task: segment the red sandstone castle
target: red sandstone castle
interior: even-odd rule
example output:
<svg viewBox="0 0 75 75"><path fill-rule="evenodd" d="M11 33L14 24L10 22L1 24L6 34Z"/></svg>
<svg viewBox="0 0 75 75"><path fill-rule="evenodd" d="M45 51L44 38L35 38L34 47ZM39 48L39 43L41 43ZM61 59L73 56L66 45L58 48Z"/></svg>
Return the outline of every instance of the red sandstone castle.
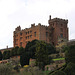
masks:
<svg viewBox="0 0 75 75"><path fill-rule="evenodd" d="M31 41L35 39L40 40L42 40L48 43L51 43L56 46L58 44L58 40L59 38L63 38L67 40L68 40L68 30L67 23L68 25L68 20L57 18L51 19L51 15L50 18L48 21L49 26L45 26L40 24L39 22L39 24L35 26L35 24L31 24L31 27L29 28L23 29L25 30L21 30L21 27L20 26L15 29L13 38L14 40L13 41L14 47L17 46L21 47L21 46L25 48L26 45L28 41Z"/></svg>

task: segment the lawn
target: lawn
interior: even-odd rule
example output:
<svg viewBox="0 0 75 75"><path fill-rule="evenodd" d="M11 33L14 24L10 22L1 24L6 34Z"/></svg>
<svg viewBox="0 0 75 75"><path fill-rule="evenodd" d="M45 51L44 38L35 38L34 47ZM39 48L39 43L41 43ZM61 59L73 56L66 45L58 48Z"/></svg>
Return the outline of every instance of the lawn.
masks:
<svg viewBox="0 0 75 75"><path fill-rule="evenodd" d="M55 59L51 59L54 61L60 60L64 60L66 58L59 58Z"/></svg>

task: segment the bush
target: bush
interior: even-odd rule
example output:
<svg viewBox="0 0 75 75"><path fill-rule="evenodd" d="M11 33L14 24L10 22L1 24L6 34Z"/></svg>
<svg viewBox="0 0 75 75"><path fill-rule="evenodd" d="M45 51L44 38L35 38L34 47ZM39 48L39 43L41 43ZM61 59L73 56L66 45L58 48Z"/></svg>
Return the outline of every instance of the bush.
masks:
<svg viewBox="0 0 75 75"><path fill-rule="evenodd" d="M12 71L12 67L9 65L4 64L0 64L0 75L13 75Z"/></svg>
<svg viewBox="0 0 75 75"><path fill-rule="evenodd" d="M59 70L55 72L50 75L66 75L66 73L62 71Z"/></svg>
<svg viewBox="0 0 75 75"><path fill-rule="evenodd" d="M66 68L63 70L65 71L67 75L75 75L75 64L70 62L71 63L68 63Z"/></svg>
<svg viewBox="0 0 75 75"><path fill-rule="evenodd" d="M69 50L66 50L65 55L65 57L66 63L73 62L71 63L75 63L75 45L72 45L67 48Z"/></svg>

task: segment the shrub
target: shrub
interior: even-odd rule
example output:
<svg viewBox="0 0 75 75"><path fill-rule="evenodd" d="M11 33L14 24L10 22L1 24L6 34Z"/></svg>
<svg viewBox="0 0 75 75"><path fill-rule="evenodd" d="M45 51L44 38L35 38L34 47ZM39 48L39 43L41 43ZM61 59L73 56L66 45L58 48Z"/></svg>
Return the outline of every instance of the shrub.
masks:
<svg viewBox="0 0 75 75"><path fill-rule="evenodd" d="M66 68L64 70L67 74L68 75L75 75L75 64L70 62L71 63L68 63Z"/></svg>
<svg viewBox="0 0 75 75"><path fill-rule="evenodd" d="M13 75L12 71L12 67L9 65L4 64L0 64L0 75Z"/></svg>
<svg viewBox="0 0 75 75"><path fill-rule="evenodd" d="M55 72L50 75L66 75L66 73L62 71L59 70Z"/></svg>

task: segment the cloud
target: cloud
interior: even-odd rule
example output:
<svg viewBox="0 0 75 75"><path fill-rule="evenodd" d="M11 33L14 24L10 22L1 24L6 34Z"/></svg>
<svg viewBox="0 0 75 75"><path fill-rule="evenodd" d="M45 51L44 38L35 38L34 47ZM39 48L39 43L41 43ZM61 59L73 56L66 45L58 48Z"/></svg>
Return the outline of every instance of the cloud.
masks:
<svg viewBox="0 0 75 75"><path fill-rule="evenodd" d="M22 29L29 27L30 27L31 24L34 23L36 24L41 23L44 25L48 25L49 14L50 15L52 15L52 18L58 17L61 18L65 18L69 20L69 24L68 25L70 28L69 27L70 33L69 35L71 40L71 38L74 38L75 33L74 35L75 29L74 31L75 26L74 23L75 25L74 19L75 19L74 15L75 11L75 0L1 0L0 3L0 36L1 34L0 39L0 48L6 47L7 45L12 46L13 46L13 32L18 25L21 25Z"/></svg>

